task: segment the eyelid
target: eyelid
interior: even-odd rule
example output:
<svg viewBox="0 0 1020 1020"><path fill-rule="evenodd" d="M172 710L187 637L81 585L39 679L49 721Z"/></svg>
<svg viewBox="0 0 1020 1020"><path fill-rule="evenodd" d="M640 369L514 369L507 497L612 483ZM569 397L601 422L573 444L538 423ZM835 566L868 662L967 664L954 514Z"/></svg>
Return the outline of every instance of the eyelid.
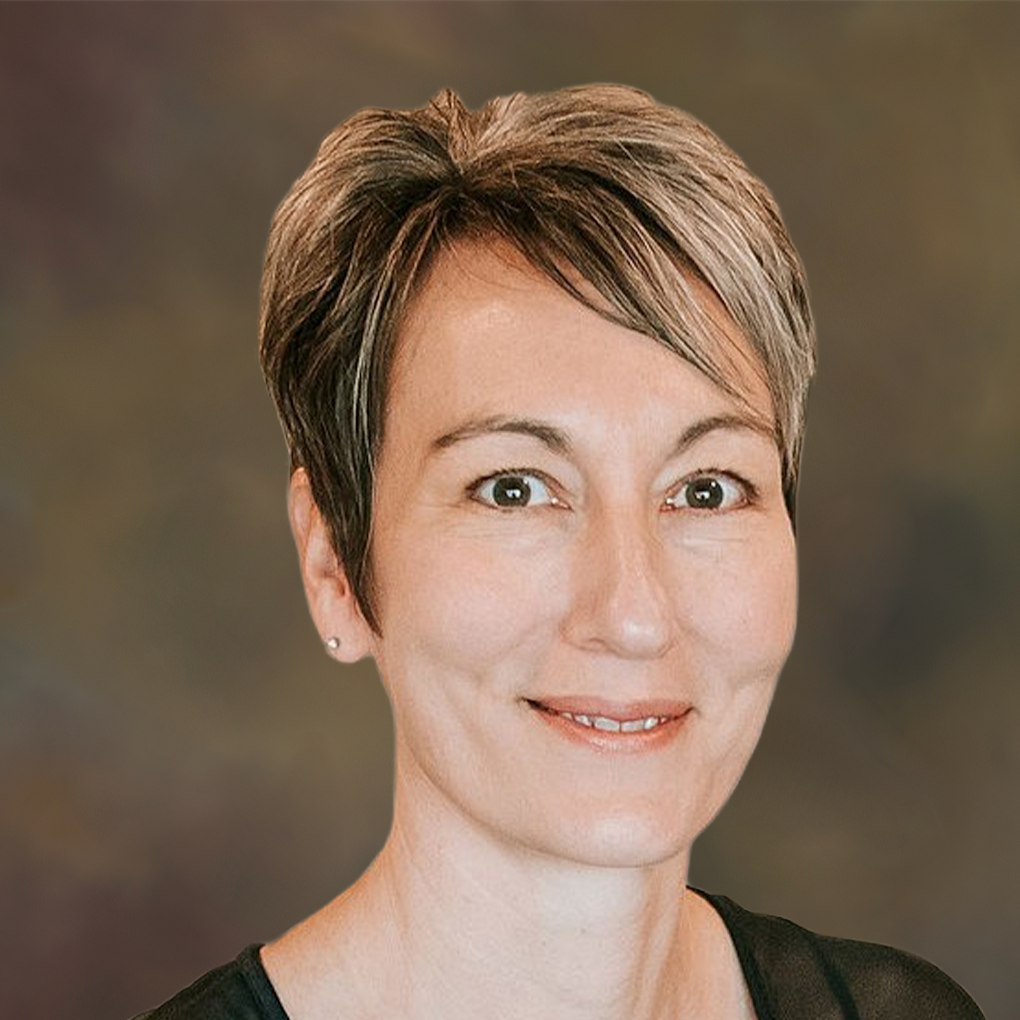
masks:
<svg viewBox="0 0 1020 1020"><path fill-rule="evenodd" d="M510 510L533 509L550 506L560 508L566 507L567 503L558 493L556 483L545 473L534 468L516 467L507 467L486 474L468 485L466 491L469 497L483 506L504 511ZM494 503L480 498L478 494L483 486L504 476L513 476L537 480L549 492L549 500L523 507L501 507Z"/></svg>
<svg viewBox="0 0 1020 1020"><path fill-rule="evenodd" d="M486 507L503 510L522 509L536 509L544 507L566 508L570 506L560 493L560 487L548 474L536 468L512 466L498 469L474 480L466 488L466 494L473 500ZM754 505L760 501L760 492L757 486L747 478L732 470L710 467L691 471L672 486L665 500L672 511L691 510L700 513L724 513ZM484 485L506 476L515 476L537 480L548 491L549 500L517 508L501 507L494 503L480 498L479 492ZM711 509L700 509L675 502L686 486L702 478L715 478L724 480L736 486L740 493L739 501L732 505Z"/></svg>
<svg viewBox="0 0 1020 1020"><path fill-rule="evenodd" d="M759 489L748 479L733 471L719 468L701 468L687 474L671 488L665 502L672 510L685 510L708 514L713 513L719 514L755 505L760 499ZM680 504L676 501L685 488L694 482L706 478L720 479L733 483L740 490L741 498L736 505L701 509Z"/></svg>

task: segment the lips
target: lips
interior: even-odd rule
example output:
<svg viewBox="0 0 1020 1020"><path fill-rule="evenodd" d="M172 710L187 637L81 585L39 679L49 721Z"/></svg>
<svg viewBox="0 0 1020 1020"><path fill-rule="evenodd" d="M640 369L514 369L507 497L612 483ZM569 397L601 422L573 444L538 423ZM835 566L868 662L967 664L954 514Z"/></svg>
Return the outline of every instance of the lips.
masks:
<svg viewBox="0 0 1020 1020"><path fill-rule="evenodd" d="M581 738L594 740L601 744L607 739L615 743L621 741L646 743L650 739L677 727L669 725L683 719L691 709L690 704L670 699L656 699L628 702L618 702L596 697L554 697L527 700L528 705Z"/></svg>

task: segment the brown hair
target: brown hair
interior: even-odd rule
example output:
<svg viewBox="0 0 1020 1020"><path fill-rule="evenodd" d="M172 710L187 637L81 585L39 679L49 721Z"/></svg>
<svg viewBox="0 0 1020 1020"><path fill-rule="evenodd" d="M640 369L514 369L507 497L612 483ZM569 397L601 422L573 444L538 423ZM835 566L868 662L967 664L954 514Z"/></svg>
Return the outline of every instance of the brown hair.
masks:
<svg viewBox="0 0 1020 1020"><path fill-rule="evenodd" d="M416 111L361 110L334 130L278 208L271 227L263 276L260 337L263 369L284 426L293 468L303 467L362 612L375 629L370 560L373 466L382 438L388 377L398 327L437 252L460 239L493 237L516 247L536 268L601 315L659 341L734 394L732 363L727 371L718 331L694 298L691 281L709 286L748 341L772 396L787 508L793 514L806 394L815 363L815 341L804 272L770 192L722 141L693 117L624 85L592 85L543 94L500 97L471 113L449 89ZM598 303L577 284L578 277L597 291Z"/></svg>

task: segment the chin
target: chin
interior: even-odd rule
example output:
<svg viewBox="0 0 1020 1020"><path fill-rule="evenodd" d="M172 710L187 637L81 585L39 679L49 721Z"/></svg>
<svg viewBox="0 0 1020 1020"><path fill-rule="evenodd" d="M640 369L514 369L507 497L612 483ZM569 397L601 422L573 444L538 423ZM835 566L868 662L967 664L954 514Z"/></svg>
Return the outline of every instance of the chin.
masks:
<svg viewBox="0 0 1020 1020"><path fill-rule="evenodd" d="M662 817L651 817L628 811L604 816L571 827L570 833L564 836L565 845L558 854L589 866L611 868L645 868L686 857L694 835L684 831L677 825L667 825Z"/></svg>

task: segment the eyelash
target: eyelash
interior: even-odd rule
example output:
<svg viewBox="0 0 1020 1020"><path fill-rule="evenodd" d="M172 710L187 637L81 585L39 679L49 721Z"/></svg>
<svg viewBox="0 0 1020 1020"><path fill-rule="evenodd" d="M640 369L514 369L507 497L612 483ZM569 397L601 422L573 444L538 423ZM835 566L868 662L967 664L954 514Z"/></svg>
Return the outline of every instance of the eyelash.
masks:
<svg viewBox="0 0 1020 1020"><path fill-rule="evenodd" d="M746 478L732 471L714 467L697 469L681 480L672 491L670 499L676 498L686 487L701 479L724 479L735 484L741 492L741 501L734 506L716 511L712 509L704 510L694 507L672 506L673 510L690 510L708 513L716 512L723 513L757 505L760 500L760 494L758 488Z"/></svg>
<svg viewBox="0 0 1020 1020"><path fill-rule="evenodd" d="M689 485L701 479L718 478L725 479L735 484L741 490L742 500L735 506L717 511L710 509L702 511L695 507L685 507L669 504L671 511L691 510L708 513L729 511L757 505L760 499L759 490L752 482L732 471L713 467L697 469L685 477L672 489L667 501L675 498ZM558 509L567 505L556 497L554 491L556 487L552 481L545 473L533 468L517 467L506 467L490 473L472 482L466 490L469 497L483 506L505 512L517 508L496 506L479 498L478 493L485 484L506 476L515 476L538 479L552 494L553 502L539 505L545 507L551 506Z"/></svg>
<svg viewBox="0 0 1020 1020"><path fill-rule="evenodd" d="M506 467L488 474L476 480L467 487L467 493L470 498L485 507L506 512L519 508L509 507L500 507L479 498L478 494L482 487L488 483L505 476L517 476L525 478L534 478L538 480L549 490L554 502L546 504L540 504L540 506L560 509L566 506L565 502L557 498L554 492L556 487L552 480L544 473L533 468L517 467Z"/></svg>

